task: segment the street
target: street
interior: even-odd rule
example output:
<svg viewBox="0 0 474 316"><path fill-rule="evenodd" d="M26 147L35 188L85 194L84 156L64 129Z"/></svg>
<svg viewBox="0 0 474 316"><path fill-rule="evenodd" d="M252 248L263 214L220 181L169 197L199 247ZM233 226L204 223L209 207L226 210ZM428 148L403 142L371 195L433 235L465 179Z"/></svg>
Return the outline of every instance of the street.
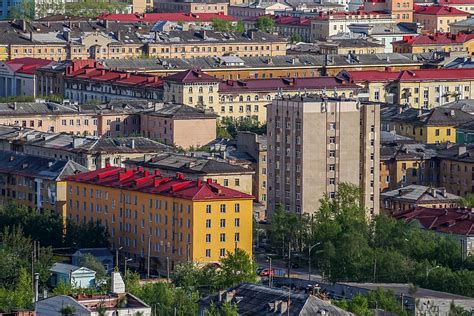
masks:
<svg viewBox="0 0 474 316"><path fill-rule="evenodd" d="M280 259L272 259L272 268L275 269L275 277L287 277L288 268L286 266L286 262ZM302 266L304 267L294 268L291 269L291 277L301 279L308 280L308 266ZM269 268L269 262L267 258L263 255L257 255L256 262L258 267L265 268ZM321 275L316 273L311 273L311 280L317 281L321 281L322 279Z"/></svg>

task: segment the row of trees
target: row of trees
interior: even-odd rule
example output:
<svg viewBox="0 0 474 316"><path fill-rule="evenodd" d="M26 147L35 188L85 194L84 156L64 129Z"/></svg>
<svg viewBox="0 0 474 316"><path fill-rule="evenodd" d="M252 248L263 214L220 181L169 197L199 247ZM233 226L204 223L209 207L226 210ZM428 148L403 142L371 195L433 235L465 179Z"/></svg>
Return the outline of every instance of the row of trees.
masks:
<svg viewBox="0 0 474 316"><path fill-rule="evenodd" d="M258 120L250 118L246 118L241 120L237 120L232 118L223 118L219 123L218 121L217 130L217 137L226 138L235 138L238 131L247 131L256 133L261 135L266 133L266 124L261 124Z"/></svg>
<svg viewBox="0 0 474 316"><path fill-rule="evenodd" d="M413 283L423 287L465 295L474 296L474 273L472 269L474 260L470 258L463 260L460 244L453 238L422 229L394 219L382 214L377 216L370 223L366 219L366 212L362 206L360 189L352 185L341 184L335 199L323 198L318 212L312 217L296 215L278 208L273 215L270 222L270 240L276 250L282 253L287 249L289 242L293 251L303 251L310 245L318 244L313 251L311 261L316 263L325 277L332 281L375 282L392 282Z"/></svg>

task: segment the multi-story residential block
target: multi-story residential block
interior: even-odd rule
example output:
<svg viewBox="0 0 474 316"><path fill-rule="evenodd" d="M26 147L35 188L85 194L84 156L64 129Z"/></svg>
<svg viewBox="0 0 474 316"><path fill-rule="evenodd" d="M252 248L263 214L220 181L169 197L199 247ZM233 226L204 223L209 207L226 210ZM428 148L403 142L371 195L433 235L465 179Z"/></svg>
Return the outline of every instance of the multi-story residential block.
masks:
<svg viewBox="0 0 474 316"><path fill-rule="evenodd" d="M438 150L440 181L440 185L448 190L448 192L452 192L463 197L470 193L474 193L474 158L474 147L471 145L447 145L443 148Z"/></svg>
<svg viewBox="0 0 474 316"><path fill-rule="evenodd" d="M164 84L164 91L163 98L165 102L176 102L208 109L215 112L221 117L228 117L236 119L251 118L262 122L266 122L266 105L279 95L297 95L304 91L311 93L320 93L330 96L342 95L349 97L357 95L357 85L346 82L335 77L297 78L279 78L236 80L229 80L221 82L215 78L198 70L190 70L163 78Z"/></svg>
<svg viewBox="0 0 474 316"><path fill-rule="evenodd" d="M217 122L216 124L217 115L210 111L181 104L162 104L159 106L155 106L154 110L142 113L140 116L140 133L150 138L158 140L166 144L186 149L192 148L198 148L207 144L216 138Z"/></svg>
<svg viewBox="0 0 474 316"><path fill-rule="evenodd" d="M394 52L401 53L409 53L418 54L428 52L449 52L452 54L459 53L463 55L472 55L474 52L474 34L464 33L450 34L452 33L436 33L431 35L423 35L406 37L402 40L398 41L392 43Z"/></svg>
<svg viewBox="0 0 474 316"><path fill-rule="evenodd" d="M34 97L36 96L37 79L34 72L39 68L51 64L51 60L40 59L36 58L19 58L0 63L0 97L4 98L25 96Z"/></svg>
<svg viewBox="0 0 474 316"><path fill-rule="evenodd" d="M78 63L78 61L67 61L52 62L45 66L38 68L35 73L37 83L36 86L36 95L39 97L50 97L54 95L62 97L64 96L64 78L66 71L67 67ZM93 66L94 64L92 60L82 61L80 62L88 62L90 66Z"/></svg>
<svg viewBox="0 0 474 316"><path fill-rule="evenodd" d="M420 206L400 213L394 216L398 219L409 223L413 223L425 229L434 231L439 234L442 234L458 240L460 244L463 258L474 255L474 235L472 228L474 225L474 218L471 210L461 209L459 207L449 208L444 207L440 208L424 207ZM458 302L462 305L461 301Z"/></svg>
<svg viewBox="0 0 474 316"><path fill-rule="evenodd" d="M130 12L137 13L139 13L152 12L154 8L154 2L151 0L119 0L117 1L122 2L128 4L130 8Z"/></svg>
<svg viewBox="0 0 474 316"><path fill-rule="evenodd" d="M424 31L433 33L438 32L450 32L450 24L458 22L464 20L468 18L470 14L468 12L462 11L453 7L441 5L434 5L430 6L422 6L416 7L413 16L413 22L420 23L423 27Z"/></svg>
<svg viewBox="0 0 474 316"><path fill-rule="evenodd" d="M430 147L425 144L405 140L396 142L382 143L380 151L380 189L382 192L388 190L393 190L410 185L415 185L436 186L439 182L439 166L436 149Z"/></svg>
<svg viewBox="0 0 474 316"><path fill-rule="evenodd" d="M460 197L456 195L447 192L446 188L439 188L412 184L405 187L385 192L380 194L381 203L381 210L390 214L396 214L405 211L412 210L418 207L435 208L451 208L459 206Z"/></svg>
<svg viewBox="0 0 474 316"><path fill-rule="evenodd" d="M311 37L313 41L324 39L337 34L349 32L349 26L360 24L368 24L372 25L379 24L396 23L394 16L390 14L375 12L362 12L358 11L356 12L347 12L323 13L311 20Z"/></svg>
<svg viewBox="0 0 474 316"><path fill-rule="evenodd" d="M364 10L367 12L375 12L373 11L385 12L391 14L396 18L397 22L412 22L413 18L413 0L369 0L364 2Z"/></svg>
<svg viewBox="0 0 474 316"><path fill-rule="evenodd" d="M272 34L267 33L254 30L249 30L243 33L236 33L212 31L203 29L199 31L183 31L155 32L154 37L147 37L146 51L149 57L168 58L211 57L217 57L231 55L240 57L273 56L281 56L286 55L286 46L287 40Z"/></svg>
<svg viewBox="0 0 474 316"><path fill-rule="evenodd" d="M274 15L278 12L282 12L291 11L293 8L289 4L282 2L272 2L274 1L266 2L252 2L245 0L241 0L245 3L240 4L230 5L228 9L229 15L240 18L257 17L261 16ZM240 0L231 0L234 1L242 1Z"/></svg>
<svg viewBox="0 0 474 316"><path fill-rule="evenodd" d="M363 196L362 201L369 217L379 212L379 151L380 107L376 104L362 104L356 100L344 98L325 98L318 96L301 96L276 99L268 107L267 133L268 139L268 209L271 213L279 203L287 210L302 213L316 213L320 205L319 201L326 193L329 198L334 198L339 183L346 182L360 186Z"/></svg>
<svg viewBox="0 0 474 316"><path fill-rule="evenodd" d="M380 70L384 71L389 67L394 70L408 70L419 69L423 62L414 59L412 55L395 53L379 54L322 55L310 54L305 45L295 45L289 51L291 55L267 57L238 57L234 56L187 58L137 59L132 60L126 59L113 59L100 61L106 69L116 69L129 72L139 72L152 74L162 77L190 69L197 69L220 80L236 80L287 77L305 77L332 76L336 75L342 70Z"/></svg>
<svg viewBox="0 0 474 316"><path fill-rule="evenodd" d="M430 110L425 110L409 108L394 116L390 120L390 126L397 134L409 137L419 142L426 144L447 143L456 143L456 128L457 126L474 120L474 116L459 109L450 109L442 107L438 107Z"/></svg>
<svg viewBox="0 0 474 316"><path fill-rule="evenodd" d="M179 263L185 262L202 263L216 262L227 254L237 248L242 249L252 256L252 196L217 184L212 181L189 180L179 173L174 177L161 176L159 171L154 173L141 169L126 169L110 167L81 174L67 178L67 218L76 222L100 221L108 228L111 242L115 248L122 247L121 253L137 262L145 262L145 257L149 252L152 271L165 270L168 263L171 270Z"/></svg>
<svg viewBox="0 0 474 316"><path fill-rule="evenodd" d="M154 6L158 12L170 12L189 13L197 15L200 15L208 13L222 13L227 16L228 10L229 3L219 0L203 0L190 2L186 1L176 1L158 0L154 0Z"/></svg>
<svg viewBox="0 0 474 316"><path fill-rule="evenodd" d="M3 205L14 203L28 207L34 210L45 211L49 211L62 216L66 216L66 184L65 179L74 174L87 171L86 168L72 161L47 158L12 152L0 151L0 204Z"/></svg>
<svg viewBox="0 0 474 316"><path fill-rule="evenodd" d="M197 157L194 155L188 155L169 153L157 155L149 157L143 157L129 160L124 163L127 168L135 168L140 167L151 172L160 171L161 175L173 177L178 172L183 174L187 179L207 181L207 179L212 179L213 182L225 187L239 191L248 194L253 194L253 178L255 171L237 164L234 164L222 159L217 160L212 157Z"/></svg>
<svg viewBox="0 0 474 316"><path fill-rule="evenodd" d="M225 14L226 9L223 11L219 11L206 13L186 12L186 10L181 10L171 13L151 13L137 14L139 13L127 14L105 13L98 18L103 21L126 23L141 23L145 24L150 23L156 23L154 29L156 29L162 22L171 22L177 29L181 28L185 30L195 28L208 27L206 28L212 27L213 21L215 19L223 20L231 22L234 24L239 20ZM177 3L171 3L180 6L199 6L199 4L195 2L191 3L189 2ZM222 3L226 8L228 4ZM167 12L162 10L158 12Z"/></svg>
<svg viewBox="0 0 474 316"><path fill-rule="evenodd" d="M77 69L73 66L69 66L66 70L64 81L65 98L83 104L94 102L104 103L112 100L135 99L142 99L158 101L162 101L162 82L155 76L144 74L134 74L123 72L104 69L100 67L85 67Z"/></svg>

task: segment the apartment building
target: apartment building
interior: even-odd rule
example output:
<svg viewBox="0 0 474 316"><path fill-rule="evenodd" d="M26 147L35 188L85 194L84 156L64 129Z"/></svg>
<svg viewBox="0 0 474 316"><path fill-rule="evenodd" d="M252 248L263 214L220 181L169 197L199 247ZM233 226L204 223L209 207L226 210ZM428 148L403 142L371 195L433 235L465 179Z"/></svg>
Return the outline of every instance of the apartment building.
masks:
<svg viewBox="0 0 474 316"><path fill-rule="evenodd" d="M412 22L413 18L413 0L369 0L364 2L364 10L367 12L385 12L391 14L395 17L397 22Z"/></svg>
<svg viewBox="0 0 474 316"><path fill-rule="evenodd" d="M346 82L335 77L297 78L278 78L235 80L229 80L221 82L217 79L198 70L191 69L187 71L179 73L163 78L164 84L163 98L165 102L177 102L214 111L221 117L228 117L236 119L251 118L263 123L267 118L265 106L278 96L285 95L297 95L304 91L311 93L320 93L330 96L343 95L349 97L357 95L357 85Z"/></svg>
<svg viewBox="0 0 474 316"><path fill-rule="evenodd" d="M394 103L394 92L387 89L388 83L397 79L399 75L399 72L389 71L373 71L369 70L365 71L349 71L343 70L336 76L349 82L359 85L361 88L359 91L359 98L363 100L368 101L387 103Z"/></svg>
<svg viewBox="0 0 474 316"><path fill-rule="evenodd" d="M437 4L447 6L466 12L470 13L474 13L474 1L470 0L439 0Z"/></svg>
<svg viewBox="0 0 474 316"><path fill-rule="evenodd" d="M121 253L137 262L144 262L146 254L150 253L151 271L164 271L168 263L171 270L178 264L183 262L204 263L216 262L238 247L252 256L252 196L217 184L211 181L189 180L179 173L174 177L161 176L158 171L154 173L139 168L134 170L114 167L106 168L77 175L67 180L67 216L71 221L80 222L99 221L107 227L110 235L110 240L114 248L123 247Z"/></svg>
<svg viewBox="0 0 474 316"><path fill-rule="evenodd" d="M372 25L379 24L396 23L394 16L391 14L376 12L362 12L358 11L356 12L345 12L323 13L311 20L311 37L313 41L324 39L328 38L339 33L346 33L350 31L348 26L360 24L368 24Z"/></svg>
<svg viewBox="0 0 474 316"><path fill-rule="evenodd" d="M360 186L363 194L363 202L369 217L379 213L379 163L380 141L379 137L380 121L380 107L375 104L362 104L356 100L343 98L326 98L314 95L285 97L273 101L268 107L267 115L268 143L268 209L271 213L279 203L288 211L311 214L318 211L320 204L319 200L326 194L330 199L335 197L339 183L346 182Z"/></svg>
<svg viewBox="0 0 474 316"><path fill-rule="evenodd" d="M170 13L163 13L168 11L157 10L161 13L142 13L144 14L136 13L126 14L108 13L104 13L98 18L102 21L117 22L128 24L129 23L156 24L154 30L158 29L163 30L160 26L164 22L169 22L176 26L176 29L181 29L185 30L204 27L208 28L212 28L212 21L216 19L228 21L234 24L238 21L236 18L229 16L224 13L219 11L206 13L186 12L186 10L181 10ZM180 6L193 6L193 3L176 3ZM221 4L224 6L227 4Z"/></svg>
<svg viewBox="0 0 474 316"><path fill-rule="evenodd" d="M228 12L229 3L223 1L203 0L190 2L184 1L177 1L155 0L154 5L158 12L171 12L188 13L198 15L209 13L221 13L227 16Z"/></svg>
<svg viewBox="0 0 474 316"><path fill-rule="evenodd" d="M34 210L45 211L49 211L62 216L66 216L66 184L65 179L74 174L87 171L86 168L72 161L41 157L19 153L0 151L0 204L3 205L14 203L27 207Z"/></svg>
<svg viewBox="0 0 474 316"><path fill-rule="evenodd" d="M374 41L370 39L361 40L360 38L358 39L330 39L326 41L322 41L318 43L320 50L320 54L334 54L338 55L340 54L344 55L351 54L381 54L385 52L385 46L380 43Z"/></svg>
<svg viewBox="0 0 474 316"><path fill-rule="evenodd" d="M427 32L433 33L438 32L450 32L450 24L458 22L464 20L468 18L470 14L450 6L438 5L432 5L430 6L420 6L415 9L413 16L413 22L419 23L423 26L423 30Z"/></svg>
<svg viewBox="0 0 474 316"><path fill-rule="evenodd" d="M212 179L213 182L225 187L251 195L253 194L253 177L256 172L251 169L235 164L223 159L214 159L214 157L200 157L193 154L189 155L170 153L165 153L148 157L143 157L129 160L124 164L128 168L135 168L140 167L153 173L158 169L163 176L173 176L178 172L184 175L186 179L207 181L207 179Z"/></svg>
<svg viewBox="0 0 474 316"><path fill-rule="evenodd" d="M390 120L390 128L400 135L409 137L424 144L451 143L456 143L456 130L457 126L474 120L474 116L459 109L451 109L443 107L438 107L430 110L425 110L409 108L394 116Z"/></svg>
<svg viewBox="0 0 474 316"><path fill-rule="evenodd" d="M471 145L464 145L458 144L456 145L446 145L443 149L438 150L438 154L440 166L439 170L440 176L440 185L449 191L463 197L470 193L474 193L474 147Z"/></svg>
<svg viewBox="0 0 474 316"><path fill-rule="evenodd" d="M155 139L165 144L175 146L183 149L198 148L207 144L216 138L217 121L218 116L211 111L193 107L182 104L162 104L155 107L153 111L144 112L140 114L140 133L150 138Z"/></svg>
<svg viewBox="0 0 474 316"><path fill-rule="evenodd" d="M380 194L381 203L381 209L387 213L396 215L401 212L411 210L418 207L433 208L435 209L440 208L453 208L459 206L460 197L454 194L449 193L445 188L438 188L412 184L402 188L385 192Z"/></svg>
<svg viewBox="0 0 474 316"><path fill-rule="evenodd" d="M16 59L0 62L0 97L6 98L11 97L36 97L37 81L35 74L36 69L51 64L51 60L40 59L36 58L19 58Z"/></svg>
<svg viewBox="0 0 474 316"><path fill-rule="evenodd" d="M474 52L474 34L466 33L459 33L455 34L447 33L436 33L431 35L423 35L406 37L402 40L394 42L392 44L394 52L401 53L408 53L417 54L429 52L448 52L454 55L454 54L458 53L462 55L471 56Z"/></svg>
<svg viewBox="0 0 474 316"><path fill-rule="evenodd" d="M66 73L64 79L64 95L66 99L82 104L93 103L101 103L108 102L112 100L125 100L130 99L162 101L162 82L155 76L144 74L136 74L104 69L97 65L94 67L87 66L76 70L76 67L70 66L66 69Z"/></svg>
<svg viewBox="0 0 474 316"><path fill-rule="evenodd" d="M413 141L405 141L396 141L382 144L380 150L380 188L381 192L389 190L393 190L410 185L437 186L439 182L439 163L437 159L437 153L436 149L422 143L417 143Z"/></svg>

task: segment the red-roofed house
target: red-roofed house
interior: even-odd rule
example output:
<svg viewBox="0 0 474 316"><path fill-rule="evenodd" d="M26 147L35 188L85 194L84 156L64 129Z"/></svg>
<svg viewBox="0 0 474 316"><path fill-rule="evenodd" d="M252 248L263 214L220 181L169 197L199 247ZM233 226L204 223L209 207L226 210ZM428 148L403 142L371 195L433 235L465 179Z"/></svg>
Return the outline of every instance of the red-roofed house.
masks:
<svg viewBox="0 0 474 316"><path fill-rule="evenodd" d="M159 170L151 172L140 167L136 169L128 169L113 167L105 168L72 176L67 181L67 217L73 222L102 222L108 229L113 248L123 247L122 253L129 258L133 258L132 265L145 267L145 258L150 244L151 271L165 271L168 257L171 270L179 263L185 262L202 263L216 262L237 248L242 249L252 256L252 212L253 196L216 184L210 179L206 181L186 179L183 174L177 172L176 177L161 176Z"/></svg>
<svg viewBox="0 0 474 316"><path fill-rule="evenodd" d="M27 58L19 58L4 62L0 62L0 97L4 98L25 96L30 97L36 97L36 85L37 85L35 73L38 68L51 64L54 61L45 59L31 58L25 57Z"/></svg>
<svg viewBox="0 0 474 316"><path fill-rule="evenodd" d="M471 13L474 13L474 0L437 0L438 4L455 8L459 10Z"/></svg>
<svg viewBox="0 0 474 316"><path fill-rule="evenodd" d="M421 228L434 231L438 233L445 234L452 236L459 240L464 258L465 257L474 254L474 213L472 209L454 208L434 208L416 207L416 208L398 213L393 216L397 219L418 225Z"/></svg>
<svg viewBox="0 0 474 316"><path fill-rule="evenodd" d="M470 14L468 12L462 11L452 7L441 5L435 5L431 6L421 6L415 7L415 11L413 17L413 22L420 23L422 26L424 31L429 32L449 32L450 28L449 24L457 22L468 18Z"/></svg>
<svg viewBox="0 0 474 316"><path fill-rule="evenodd" d="M399 53L411 53L416 54L435 51L440 52L466 52L466 55L472 55L474 52L474 34L470 34L460 33L456 34L446 33L436 33L431 35L408 36L400 41L392 42L394 52Z"/></svg>

